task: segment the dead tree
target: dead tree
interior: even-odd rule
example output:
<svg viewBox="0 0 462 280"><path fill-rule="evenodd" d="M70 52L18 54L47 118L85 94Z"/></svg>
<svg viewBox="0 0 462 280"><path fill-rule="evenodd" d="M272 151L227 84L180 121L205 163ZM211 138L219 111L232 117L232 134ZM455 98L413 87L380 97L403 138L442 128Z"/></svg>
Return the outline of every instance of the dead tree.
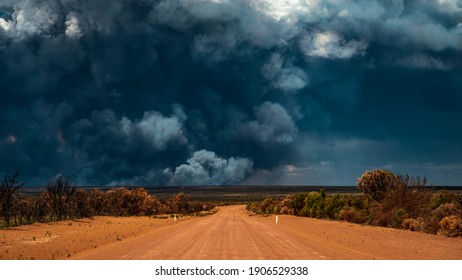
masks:
<svg viewBox="0 0 462 280"><path fill-rule="evenodd" d="M11 220L14 216L16 203L18 199L19 194L19 190L20 190L23 184L18 181L19 173L17 170L12 176L5 176L0 186L0 192L1 214L3 219L6 227L9 227L11 224Z"/></svg>
<svg viewBox="0 0 462 280"><path fill-rule="evenodd" d="M76 191L76 187L72 185L70 181L66 178L62 176L59 176L52 182L48 184L47 188L46 197L54 216L57 221L64 220L70 212L70 207L73 201Z"/></svg>

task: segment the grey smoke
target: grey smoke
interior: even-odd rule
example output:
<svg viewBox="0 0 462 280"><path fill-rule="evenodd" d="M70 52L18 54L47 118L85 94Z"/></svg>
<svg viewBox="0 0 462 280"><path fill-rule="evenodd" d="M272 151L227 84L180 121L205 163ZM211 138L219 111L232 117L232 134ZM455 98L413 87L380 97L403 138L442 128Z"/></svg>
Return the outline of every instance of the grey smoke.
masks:
<svg viewBox="0 0 462 280"><path fill-rule="evenodd" d="M183 123L187 118L183 110L179 105L175 105L173 114L169 117L165 117L161 113L154 111L150 111L144 112L143 117L138 120L132 120L124 116L118 117L112 110L108 109L101 111L94 111L90 119L83 119L78 121L71 126L75 142L85 146L89 145L97 147L108 152L120 154L137 152L146 154L153 153L167 149L169 144L182 145L187 144L187 140L183 132ZM105 145L101 146L97 143L111 143L114 145Z"/></svg>
<svg viewBox="0 0 462 280"><path fill-rule="evenodd" d="M213 184L270 182L276 177L299 182L314 180L351 177L347 184L354 183L357 174L345 169L342 177L334 174L339 166L356 166L354 172L372 165L405 166L432 173L440 166L460 166L461 130L462 1L458 0L423 1L387 0L145 0L136 1L116 0L83 1L77 0L2 0L0 7L0 156L11 160L0 163L0 176L20 168L27 183L41 185L58 174L71 177L81 184L179 184L188 183ZM365 152L357 143L366 143L369 148Z"/></svg>
<svg viewBox="0 0 462 280"><path fill-rule="evenodd" d="M238 126L231 129L235 136L242 139L250 139L262 144L288 144L294 141L297 135L298 130L292 118L280 104L268 102L266 102L255 108L254 109L255 120L248 121L237 125Z"/></svg>
<svg viewBox="0 0 462 280"><path fill-rule="evenodd" d="M348 41L348 42L337 34L332 32L321 32L311 35L307 35L301 40L300 45L302 51L306 56L313 57L318 57L332 59L348 59L354 56L358 55L362 55L367 48L367 43L365 42L354 40Z"/></svg>
<svg viewBox="0 0 462 280"><path fill-rule="evenodd" d="M252 161L246 158L236 158L232 157L225 159L218 156L213 152L205 150L195 151L190 159L187 160L187 164L183 164L175 168L171 179L171 183L177 185L186 184L191 185L199 185L210 184L214 185L238 183L244 179L252 170Z"/></svg>
<svg viewBox="0 0 462 280"><path fill-rule="evenodd" d="M265 78L276 88L281 90L285 92L294 92L301 89L305 87L309 84L309 77L301 68L294 66L289 62L285 62L283 57L280 54L276 53L271 56L269 61L263 67L262 72Z"/></svg>

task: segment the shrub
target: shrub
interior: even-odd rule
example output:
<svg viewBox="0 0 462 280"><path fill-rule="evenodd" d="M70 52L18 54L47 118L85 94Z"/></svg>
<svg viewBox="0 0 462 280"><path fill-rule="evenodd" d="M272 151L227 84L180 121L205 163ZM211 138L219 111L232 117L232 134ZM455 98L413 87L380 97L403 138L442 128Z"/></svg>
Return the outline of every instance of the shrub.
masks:
<svg viewBox="0 0 462 280"><path fill-rule="evenodd" d="M181 193L162 202L156 196L152 196L143 188L136 188L132 190L125 188L119 188L111 189L105 192L100 190L94 189L89 192L82 189L77 189L67 178L60 176L49 183L45 192L36 196L20 196L20 189L22 185L17 178L20 173L16 172L13 176L6 176L0 186L0 226L6 226L28 224L36 222L57 221L68 219L90 217L94 215L111 215L115 216L173 214L187 214L204 211L202 215L215 208L216 204L209 202L203 202L197 201ZM267 209L275 213L279 213L280 209L279 201L273 200Z"/></svg>
<svg viewBox="0 0 462 280"><path fill-rule="evenodd" d="M92 209L92 213L95 215L101 215L108 214L104 212L104 207L105 193L100 190L96 189L92 189L90 193L89 200L90 208Z"/></svg>
<svg viewBox="0 0 462 280"><path fill-rule="evenodd" d="M35 221L34 216L34 203L36 199L35 199L31 197L25 197L18 201L17 208L17 214L21 220L21 224L29 224L34 222Z"/></svg>
<svg viewBox="0 0 462 280"><path fill-rule="evenodd" d="M267 214L273 214L274 206L274 200L271 198L266 198L261 202L260 207L259 206L261 212Z"/></svg>
<svg viewBox="0 0 462 280"><path fill-rule="evenodd" d="M407 174L403 175L395 175L388 171L378 171L379 175L369 175L361 177L367 181L371 178L380 178L391 177L383 181L389 182L386 188L381 188L379 192L379 200L372 195L371 196L375 201L371 206L372 220L372 224L380 226L399 228L403 227L403 223L405 219L423 220L422 226L413 228L419 228L426 232L434 232L439 227L435 223L430 205L432 201L433 195L431 192L426 190L426 178L412 177ZM409 226L406 222L406 226Z"/></svg>
<svg viewBox="0 0 462 280"><path fill-rule="evenodd" d="M419 177L413 177L407 174L403 175L398 175L399 183L393 190L392 188L388 194L387 192L388 203L392 203L398 207L403 208L411 216L422 216L429 215L430 211L429 205L430 205L433 196L431 192L427 191L426 187L427 181L425 177L421 178Z"/></svg>
<svg viewBox="0 0 462 280"><path fill-rule="evenodd" d="M438 231L440 227L439 226L439 220L433 215L429 216L426 216L423 220L422 231L428 233L433 234L437 234Z"/></svg>
<svg viewBox="0 0 462 280"><path fill-rule="evenodd" d="M272 198L266 198L262 201L258 202L252 202L247 204L247 210L248 210L257 214L284 214L293 213L289 207L288 205L290 205L290 201L287 199L284 200Z"/></svg>
<svg viewBox="0 0 462 280"><path fill-rule="evenodd" d="M325 211L326 199L326 194L324 190L322 190L318 192L311 192L306 196L305 200L305 204L302 210L302 214L306 215L307 216L319 218L326 218L328 217Z"/></svg>
<svg viewBox="0 0 462 280"><path fill-rule="evenodd" d="M182 192L181 192L176 195L176 196L169 199L165 202L165 203L169 210L167 211L171 214L176 213L181 213L181 209L183 204L182 201L184 197L184 193Z"/></svg>
<svg viewBox="0 0 462 280"><path fill-rule="evenodd" d="M318 192L301 193L293 195L291 198L287 198L283 201L283 205L281 211L285 213L295 213L296 215L313 217L314 218L327 218L334 219L337 213L342 209L345 204L345 200L339 195L327 196L326 191L322 189Z"/></svg>
<svg viewBox="0 0 462 280"><path fill-rule="evenodd" d="M45 221L49 212L49 208L47 204L45 195L43 194L42 194L37 198L35 199L33 207L34 207L33 218L34 216L34 221L43 222Z"/></svg>
<svg viewBox="0 0 462 280"><path fill-rule="evenodd" d="M83 218L91 217L93 213L91 212L93 212L90 205L90 198L88 194L85 190L81 189L77 189L74 197L73 206L74 207L73 212L74 217Z"/></svg>
<svg viewBox="0 0 462 280"><path fill-rule="evenodd" d="M438 232L439 235L444 235L450 237L462 236L462 221L461 217L453 215L443 218L439 223L440 229Z"/></svg>
<svg viewBox="0 0 462 280"><path fill-rule="evenodd" d="M450 216L461 216L462 212L462 210L460 206L455 203L451 202L452 203L445 203L441 204L434 210L434 214L437 218L439 221L445 217Z"/></svg>
<svg viewBox="0 0 462 280"><path fill-rule="evenodd" d="M374 203L371 208L372 219L371 222L372 224L377 226L397 228L401 228L403 220L407 218L413 218L408 215L404 209L388 205L384 205L379 203Z"/></svg>
<svg viewBox="0 0 462 280"><path fill-rule="evenodd" d="M294 215L295 211L294 210L291 206L292 205L292 201L291 196L287 196L287 197L283 199L281 203L280 214Z"/></svg>
<svg viewBox="0 0 462 280"><path fill-rule="evenodd" d="M422 231L423 229L424 223L422 218L415 219L411 218L407 218L403 220L402 225L403 228L408 230L415 231Z"/></svg>
<svg viewBox="0 0 462 280"><path fill-rule="evenodd" d="M367 196L363 195L355 195L351 196L351 195L347 197L346 197L348 205L355 208L357 210L363 210L368 209L369 205L369 199Z"/></svg>
<svg viewBox="0 0 462 280"><path fill-rule="evenodd" d="M347 206L346 206L338 212L335 216L336 219L345 221L353 223L358 223L360 224L369 223L370 219L368 212L365 210L358 210L353 207Z"/></svg>
<svg viewBox="0 0 462 280"><path fill-rule="evenodd" d="M329 218L334 219L337 213L344 207L345 203L344 199L341 198L340 195L336 194L337 195L330 196L325 199L325 205L324 212Z"/></svg>
<svg viewBox="0 0 462 280"><path fill-rule="evenodd" d="M144 188L137 188L130 191L126 198L127 199L126 203L128 215L149 215L153 213L152 208L153 200Z"/></svg>
<svg viewBox="0 0 462 280"><path fill-rule="evenodd" d="M355 209L347 206L342 209L341 209L337 215L337 219L349 222L356 222L356 220L357 214Z"/></svg>
<svg viewBox="0 0 462 280"><path fill-rule="evenodd" d="M357 186L359 190L368 195L373 199L377 201L381 201L385 196L388 190L394 187L399 184L398 177L388 170L376 169L377 170L367 171L358 179Z"/></svg>
<svg viewBox="0 0 462 280"><path fill-rule="evenodd" d="M104 194L103 198L103 212L106 214L116 216L128 216L129 213L127 207L127 202L130 191L127 189L122 187L120 188L116 188L109 190Z"/></svg>
<svg viewBox="0 0 462 280"><path fill-rule="evenodd" d="M404 209L400 208L396 210L392 213L394 214L390 225L391 227L398 228L402 226L403 221L407 216L406 212Z"/></svg>
<svg viewBox="0 0 462 280"><path fill-rule="evenodd" d="M291 206L294 211L295 215L302 215L302 213L301 212L305 204L305 199L308 195L308 193L297 193L299 194L294 194L291 201Z"/></svg>
<svg viewBox="0 0 462 280"><path fill-rule="evenodd" d="M447 203L454 203L460 205L462 201L460 199L461 196L453 193L451 193L445 190L443 190L434 195L431 205L431 207L433 210L437 208L442 204Z"/></svg>

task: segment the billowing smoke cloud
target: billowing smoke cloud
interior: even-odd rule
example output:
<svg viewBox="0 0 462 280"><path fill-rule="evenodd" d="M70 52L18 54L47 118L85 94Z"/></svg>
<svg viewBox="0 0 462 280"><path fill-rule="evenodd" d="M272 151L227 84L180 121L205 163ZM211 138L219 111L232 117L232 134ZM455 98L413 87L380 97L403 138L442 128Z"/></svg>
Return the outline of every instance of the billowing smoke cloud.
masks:
<svg viewBox="0 0 462 280"><path fill-rule="evenodd" d="M293 182L318 183L323 177L343 178L336 183L352 184L359 174L351 174L351 181L345 181L348 176L336 176L334 166L352 165L367 168L371 165L404 166L409 162L416 166L462 166L456 156L462 142L462 75L462 2L458 0L421 1L389 0L143 0L136 1L116 0L85 1L72 0L3 0L0 5L0 155L9 161L0 162L0 176L19 168L27 184L43 184L58 174L69 176L80 184L216 184L268 182L277 177ZM338 143L372 143L366 152L358 145L342 145Z"/></svg>
<svg viewBox="0 0 462 280"><path fill-rule="evenodd" d="M329 32L325 32L321 33L315 33L313 36L307 35L301 40L301 48L304 54L308 56L325 58L342 59L348 59L356 55L362 54L367 47L366 43L353 40L345 43L345 40L335 33Z"/></svg>
<svg viewBox="0 0 462 280"><path fill-rule="evenodd" d="M205 150L201 150L194 153L191 158L187 160L187 164L183 164L175 168L172 178L172 183L178 185L184 184L201 185L207 184L218 185L225 183L227 184L241 182L252 171L252 161L245 158L237 158L231 157L228 159L224 159L219 157L213 152Z"/></svg>
<svg viewBox="0 0 462 280"><path fill-rule="evenodd" d="M63 16L60 10L60 3L57 1L36 1L31 0L27 1L19 1L14 7L14 12L12 15L12 19L8 21L1 20L1 25L8 35L16 39L20 39L36 35L52 35L58 32L59 26L63 20Z"/></svg>
<svg viewBox="0 0 462 280"><path fill-rule="evenodd" d="M277 89L279 89L285 92L293 92L299 90L303 88L309 84L309 78L305 72L299 67L295 67L289 63L285 63L288 65L284 65L284 61L281 55L276 53L272 55L269 62L263 66L263 74L266 79Z"/></svg>
<svg viewBox="0 0 462 280"><path fill-rule="evenodd" d="M144 112L142 119L133 121L126 117L117 118L116 114L112 110L94 111L91 115L91 119L82 119L71 125L73 140L81 145L88 145L96 148L115 153L133 153L135 152L147 154L165 150L167 149L169 144L184 145L188 142L183 133L182 123L187 119L181 107L176 106L174 113L171 117L165 117L157 111L150 111ZM99 145L99 143L115 144L114 146L108 145Z"/></svg>
<svg viewBox="0 0 462 280"><path fill-rule="evenodd" d="M235 134L234 137L249 140L253 140L261 144L271 143L272 144L289 144L295 140L298 131L292 118L280 104L268 102L267 101L254 109L255 113L255 120L249 121L242 123L236 123L237 127L230 127L230 134Z"/></svg>
<svg viewBox="0 0 462 280"><path fill-rule="evenodd" d="M66 16L66 20L65 22L66 28L65 32L66 36L71 37L80 37L82 36L82 32L79 26L79 23L78 18L76 14L71 12Z"/></svg>

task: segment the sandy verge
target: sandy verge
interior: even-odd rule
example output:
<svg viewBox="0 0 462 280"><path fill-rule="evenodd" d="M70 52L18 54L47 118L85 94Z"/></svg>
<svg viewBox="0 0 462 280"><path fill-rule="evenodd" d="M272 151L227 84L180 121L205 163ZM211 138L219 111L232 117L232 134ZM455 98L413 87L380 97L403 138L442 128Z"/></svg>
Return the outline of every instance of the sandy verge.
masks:
<svg viewBox="0 0 462 280"><path fill-rule="evenodd" d="M385 260L462 260L462 237L453 238L449 237L406 230L356 224L342 221L334 221L284 215L279 217L277 225L275 221L275 216L265 217L258 216L254 218L270 228L275 228L297 240L316 249L324 255L321 259Z"/></svg>
<svg viewBox="0 0 462 280"><path fill-rule="evenodd" d="M155 229L159 229L174 224L174 218L161 219L146 217L95 217L90 219L83 219L46 223L39 223L6 229L0 229L0 260L13 260L17 259L30 260L69 259L74 255L81 252L124 240L137 237L147 231ZM177 219L176 223L180 223L186 220L195 218L189 217L183 217Z"/></svg>

